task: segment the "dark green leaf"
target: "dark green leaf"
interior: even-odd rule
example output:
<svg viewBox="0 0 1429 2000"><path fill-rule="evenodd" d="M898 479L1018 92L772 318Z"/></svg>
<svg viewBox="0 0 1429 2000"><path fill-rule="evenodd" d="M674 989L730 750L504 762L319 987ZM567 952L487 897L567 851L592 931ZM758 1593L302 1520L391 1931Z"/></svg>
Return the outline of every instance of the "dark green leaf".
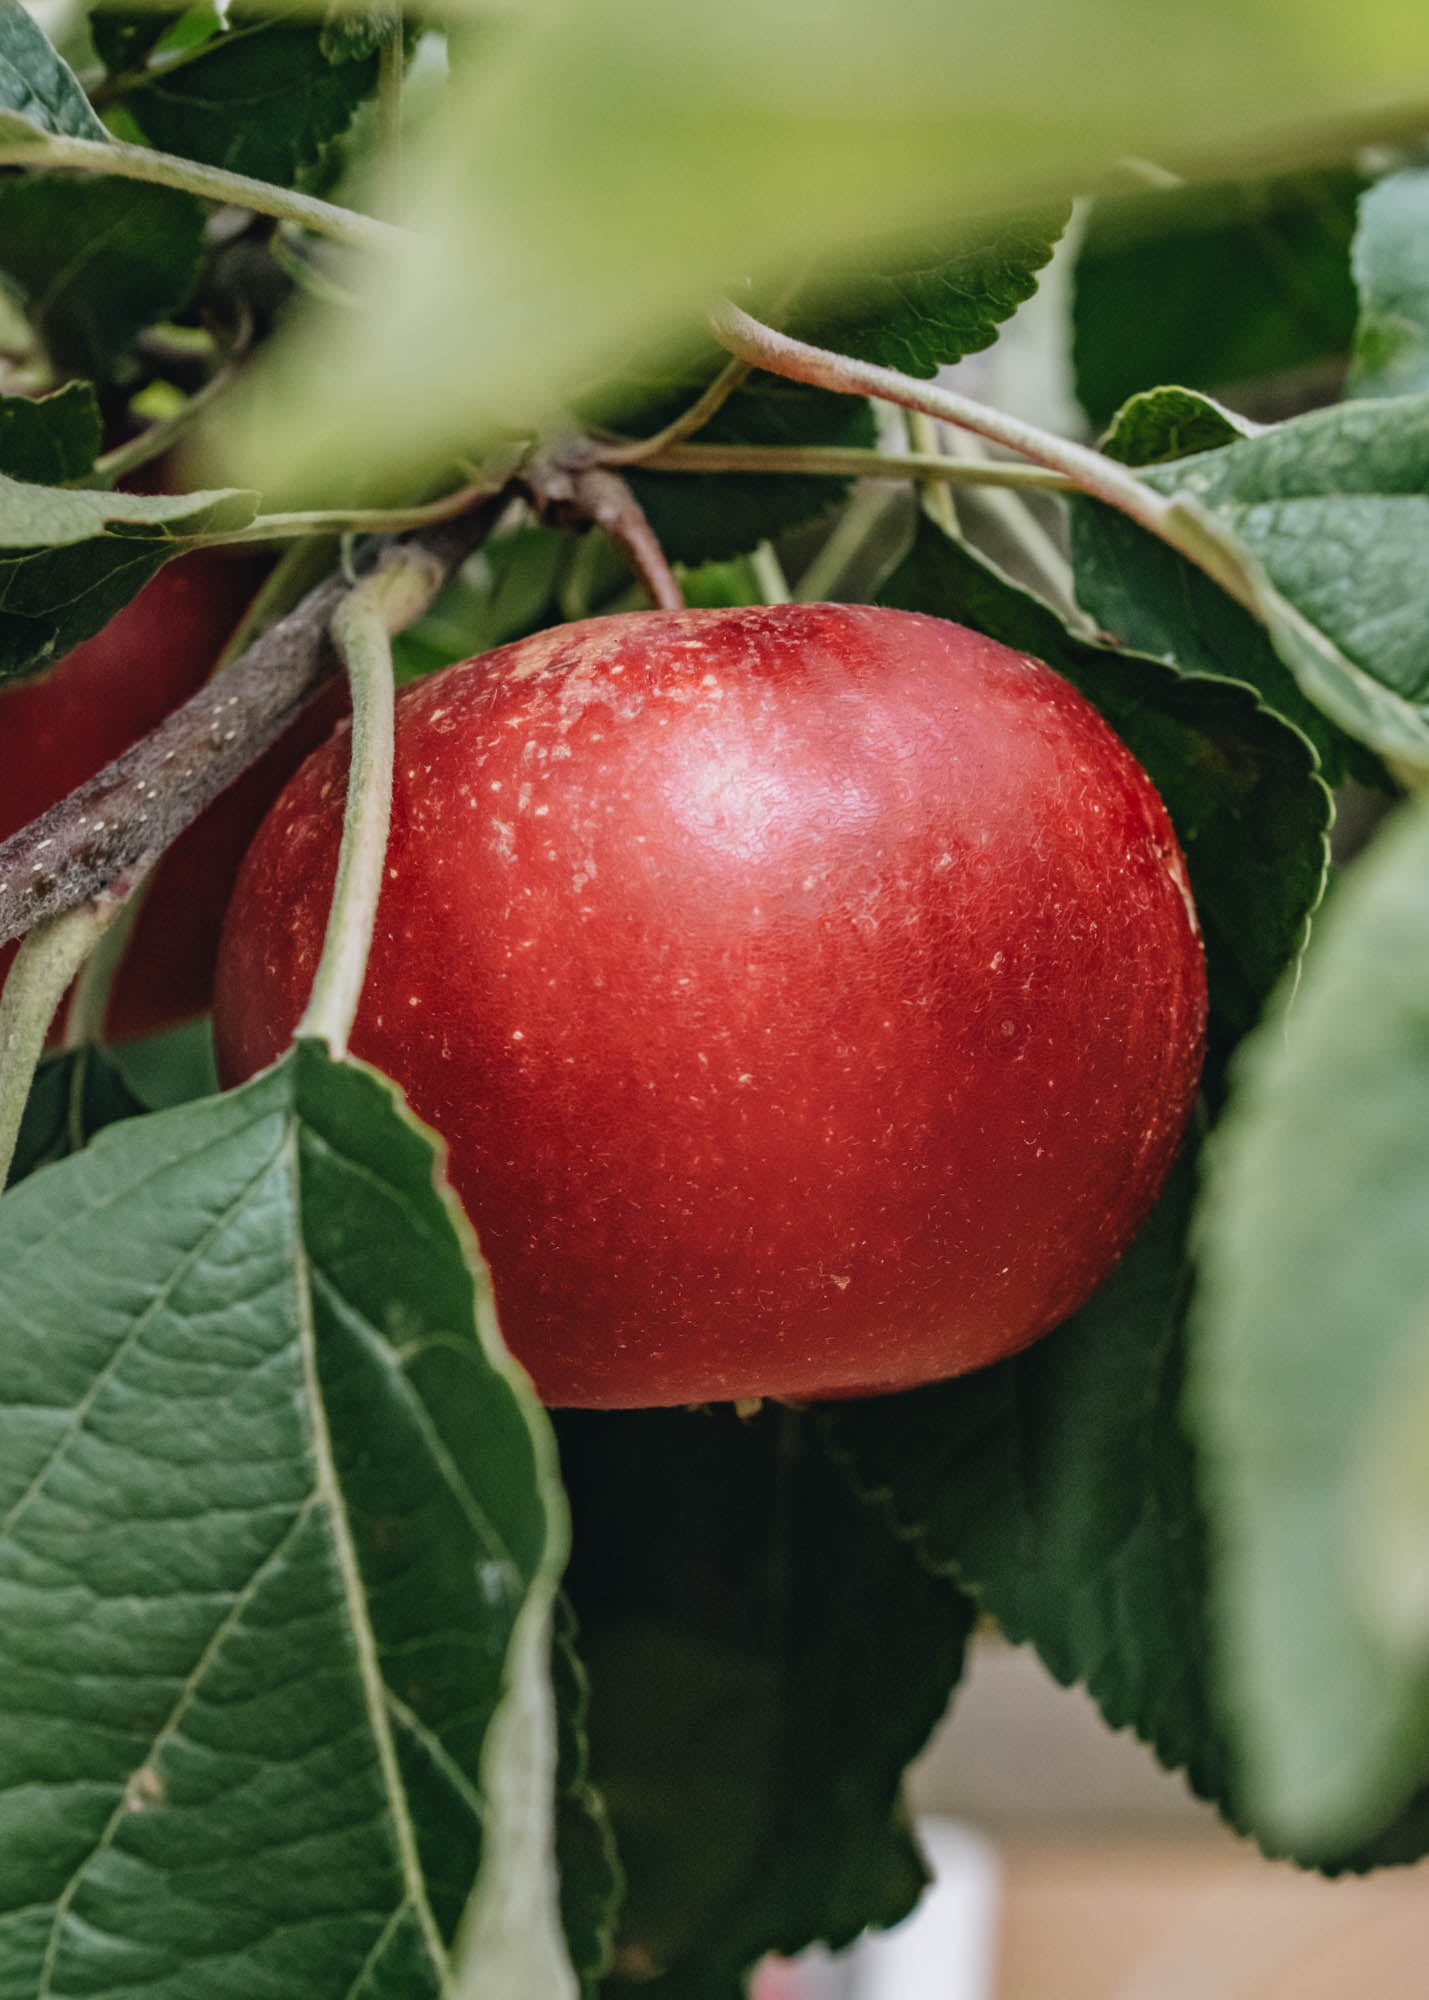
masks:
<svg viewBox="0 0 1429 2000"><path fill-rule="evenodd" d="M183 309L193 293L203 259L203 206L185 193L114 178L34 174L0 180L0 276L15 292L54 361L62 368L97 377L112 375L142 329Z"/></svg>
<svg viewBox="0 0 1429 2000"><path fill-rule="evenodd" d="M318 160L325 146L346 131L357 108L377 87L376 53L333 60L324 51L322 27L312 22L239 18L226 33L211 40L196 54L166 70L161 68L125 93L124 105L150 142L160 149L283 185L291 185Z"/></svg>
<svg viewBox="0 0 1429 2000"><path fill-rule="evenodd" d="M1332 804L1305 739L1262 706L1254 690L1225 680L1179 674L1162 662L1097 646L1071 636L1052 613L923 516L910 553L880 592L880 602L962 621L1053 666L1092 700L1150 774L1170 812L1184 848L1206 943L1211 996L1213 1051L1219 1056L1251 1025L1276 980L1299 952L1324 885Z"/></svg>
<svg viewBox="0 0 1429 2000"><path fill-rule="evenodd" d="M1429 1644L1423 1468L1429 1448L1429 1228L1429 808L1414 802L1340 890L1289 1011L1269 1022L1239 1058L1232 1106L1214 1147L1200 1226L1202 1279L1196 1308L1193 1399L1219 1547L1218 1616L1226 1695L1252 1810L1278 1836L1317 1857L1375 1833L1429 1777Z"/></svg>
<svg viewBox="0 0 1429 2000"><path fill-rule="evenodd" d="M1173 385L1137 393L1118 411L1100 444L1108 456L1130 466L1143 466L1172 461L1202 451L1214 449L1252 433L1254 427L1205 395Z"/></svg>
<svg viewBox="0 0 1429 2000"><path fill-rule="evenodd" d="M1355 199L1363 179L1349 168L1267 181L1161 192L1101 203L1093 210L1076 266L1073 354L1079 398L1095 422L1103 424L1128 396L1163 383L1184 383L1203 390L1243 386L1263 377L1340 358L1348 353L1356 313L1349 263Z"/></svg>
<svg viewBox="0 0 1429 2000"><path fill-rule="evenodd" d="M1389 176L1370 189L1361 200L1353 253L1354 272L1361 297L1349 391L1354 396L1399 395L1429 390L1429 168L1419 167Z"/></svg>
<svg viewBox="0 0 1429 2000"><path fill-rule="evenodd" d="M835 1448L862 1488L879 1499L935 1572L955 1575L1016 1643L1032 1643L1057 1680L1085 1682L1112 1727L1130 1727L1207 1797L1224 1798L1228 1773L1208 1691L1204 1548L1190 1453L1177 1416L1182 1376L1182 1321L1190 1281L1184 1246L1194 1184L1191 1164L1183 1159L1152 1218L1105 1286L1070 1322L1022 1355L960 1380L828 1411L825 1417Z"/></svg>
<svg viewBox="0 0 1429 2000"><path fill-rule="evenodd" d="M0 681L31 671L62 655L100 628L191 537L245 526L255 517L257 495L234 492L201 492L182 495L145 495L27 485L0 474Z"/></svg>
<svg viewBox="0 0 1429 2000"><path fill-rule="evenodd" d="M610 1808L630 1886L617 1949L616 1972L661 2000L734 2000L746 1967L769 1948L793 1952L817 1937L843 1944L866 1925L894 1922L916 1897L923 1875L898 1801L902 1773L938 1717L958 1676L969 1620L965 1600L924 1569L827 1462L812 1419L774 1409L744 1423L730 1411L565 1415L558 1424L577 1537L571 1580L591 1682L592 1769Z"/></svg>
<svg viewBox="0 0 1429 2000"><path fill-rule="evenodd" d="M931 377L940 368L992 343L1002 322L1036 291L1038 274L1050 257L1071 212L1066 207L1049 210L993 232L966 236L951 247L945 242L919 256L876 270L853 270L843 274L836 292L795 314L789 330L817 344L916 376Z"/></svg>
<svg viewBox="0 0 1429 2000"><path fill-rule="evenodd" d="M40 131L102 141L109 136L87 100L77 80L38 25L17 0L0 0L0 111L13 113Z"/></svg>
<svg viewBox="0 0 1429 2000"><path fill-rule="evenodd" d="M216 1093L219 1088L210 1018L204 1016L173 1028L109 1048L106 1055L131 1091L150 1109L162 1109Z"/></svg>
<svg viewBox="0 0 1429 2000"><path fill-rule="evenodd" d="M668 473L632 470L629 480L670 559L691 564L728 558L835 508L848 490L848 481L828 477ZM866 447L875 443L876 426L867 402L761 374L738 390L699 434L698 442ZM652 435L692 403L717 370L718 362L707 357L693 361L685 375L649 386L643 396L633 387L623 391L619 425L632 436Z"/></svg>
<svg viewBox="0 0 1429 2000"><path fill-rule="evenodd" d="M111 1129L78 1157L34 1175L0 1204L0 1475L6 1488L0 1546L0 1771L7 1836L0 1865L0 1983L6 1992L136 1990L155 2000L221 1990L225 1996L492 1995L569 1992L549 1858L555 1749L548 1666L550 1609L566 1533L549 1434L526 1386L503 1354L470 1240L436 1181L433 1145L372 1072L334 1065L309 1044L238 1092ZM467 1941L448 1987L444 1960L470 1901ZM520 1917L482 1891L498 1870Z"/></svg>
<svg viewBox="0 0 1429 2000"><path fill-rule="evenodd" d="M16 479L54 485L88 476L101 445L102 419L92 385L75 382L41 398L0 395L0 472Z"/></svg>
<svg viewBox="0 0 1429 2000"><path fill-rule="evenodd" d="M12 1186L40 1167L54 1163L82 1149L97 1132L114 1123L142 1114L147 1107L135 1094L118 1066L100 1049L83 1049L47 1057L38 1069L28 1098L8 1182Z"/></svg>

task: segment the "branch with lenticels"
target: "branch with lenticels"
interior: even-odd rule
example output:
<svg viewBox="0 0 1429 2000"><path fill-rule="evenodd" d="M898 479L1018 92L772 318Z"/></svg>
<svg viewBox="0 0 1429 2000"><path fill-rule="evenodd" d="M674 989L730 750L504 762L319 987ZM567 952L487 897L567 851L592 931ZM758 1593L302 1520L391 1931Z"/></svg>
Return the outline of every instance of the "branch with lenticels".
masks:
<svg viewBox="0 0 1429 2000"><path fill-rule="evenodd" d="M321 584L149 735L0 846L0 944L23 934L43 920L95 899L125 893L203 811L274 743L338 664L328 633L333 613L351 585L337 575ZM429 561L433 593L493 529L508 497L503 491L453 521L369 547L358 560L361 569L394 559Z"/></svg>

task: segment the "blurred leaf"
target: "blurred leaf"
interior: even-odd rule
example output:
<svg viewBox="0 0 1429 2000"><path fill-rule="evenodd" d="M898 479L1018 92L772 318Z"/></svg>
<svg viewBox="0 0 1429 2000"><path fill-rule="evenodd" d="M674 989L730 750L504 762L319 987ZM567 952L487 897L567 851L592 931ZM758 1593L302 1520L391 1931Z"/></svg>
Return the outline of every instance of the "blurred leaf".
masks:
<svg viewBox="0 0 1429 2000"><path fill-rule="evenodd" d="M870 271L849 270L834 295L794 314L789 330L811 342L917 376L932 377L939 369L991 344L1003 322L1036 291L1038 274L1049 260L1071 212L1064 206L928 251L916 260Z"/></svg>
<svg viewBox="0 0 1429 2000"><path fill-rule="evenodd" d="M12 113L40 131L102 141L109 137L73 74L19 0L0 0L0 112Z"/></svg>
<svg viewBox="0 0 1429 2000"><path fill-rule="evenodd" d="M1361 296L1349 390L1354 397L1408 394L1429 390L1429 168L1420 167L1391 175L1370 189L1361 199L1354 249L1354 272Z"/></svg>
<svg viewBox="0 0 1429 2000"><path fill-rule="evenodd" d="M1182 1326L1190 1279L1184 1248L1194 1185L1191 1161L1183 1158L1153 1215L1112 1277L1079 1313L1024 1354L956 1381L831 1409L823 1414L835 1449L863 1490L878 1498L933 1572L955 1576L1015 1643L1030 1643L1059 1682L1084 1682L1112 1727L1130 1727L1203 1795L1223 1800L1229 1777L1208 1685L1204 1542L1189 1445L1177 1417L1183 1365Z"/></svg>
<svg viewBox="0 0 1429 2000"><path fill-rule="evenodd" d="M62 655L103 626L193 536L246 526L255 516L257 495L238 492L199 492L172 496L34 486L0 475L0 682L33 670Z"/></svg>
<svg viewBox="0 0 1429 2000"><path fill-rule="evenodd" d="M202 262L204 219L203 205L184 193L115 178L32 174L0 178L0 278L15 292L54 362L61 368L106 379L144 328L183 309L194 292Z"/></svg>
<svg viewBox="0 0 1429 2000"><path fill-rule="evenodd" d="M663 0L559 0L509 13L473 55L455 47L452 89L404 165L402 209L415 226L405 250L357 271L365 310L306 313L233 411L232 449L263 486L342 494L360 477L391 481L470 449L491 427L540 421L615 368L636 342L678 336L683 317L715 288L786 277L813 257L853 268L931 235L1059 198L1126 152L1203 165L1255 140L1262 154L1326 121L1384 120L1388 109L1429 96L1429 19L1418 0L1367 0L1348 24L1334 0L1162 0L1008 0L996 7L947 6L944 0L731 0L721 10L672 8Z"/></svg>
<svg viewBox="0 0 1429 2000"><path fill-rule="evenodd" d="M265 19L236 13L227 32L206 42L199 52L126 89L122 103L148 139L160 149L282 185L291 185L318 160L325 144L345 132L357 108L377 87L377 59L371 43L360 55L328 54L326 32L317 22Z"/></svg>
<svg viewBox="0 0 1429 2000"><path fill-rule="evenodd" d="M102 1050L86 1048L47 1057L38 1068L26 1105L8 1183L12 1187L38 1168L56 1162L82 1149L97 1132L123 1119L140 1115L147 1109L117 1065Z"/></svg>
<svg viewBox="0 0 1429 2000"><path fill-rule="evenodd" d="M102 420L92 384L72 382L44 397L0 396L0 471L14 479L58 485L88 475L101 446Z"/></svg>
<svg viewBox="0 0 1429 2000"><path fill-rule="evenodd" d="M720 474L667 474L631 469L628 478L669 558L691 564L729 558L833 509L847 494L849 481L823 477ZM729 399L699 434L700 442L869 447L877 441L872 409L864 399L832 393L758 373ZM689 406L714 374L716 366L694 362L682 381L670 383L664 396L623 417L622 427L637 436L652 435Z"/></svg>
<svg viewBox="0 0 1429 2000"><path fill-rule="evenodd" d="M1167 462L1227 444L1257 429L1204 394L1174 386L1162 386L1136 394L1117 411L1099 446L1107 455L1127 465L1142 466Z"/></svg>
<svg viewBox="0 0 1429 2000"><path fill-rule="evenodd" d="M6 1796L4 1979L15 1994L121 1985L161 2000L220 1987L226 1996L393 1994L497 2000L574 1991L555 1919L549 1850L555 1754L547 1664L550 1608L567 1532L548 1430L495 1332L484 1278L451 1200L438 1190L433 1147L373 1073L332 1064L309 1044L238 1092L114 1128L78 1157L34 1176L0 1204L0 1463L8 1490L0 1549L0 1781ZM475 1879L475 1911L493 1877L513 1893L486 1987L445 1966Z"/></svg>
<svg viewBox="0 0 1429 2000"><path fill-rule="evenodd" d="M1238 1062L1232 1107L1213 1147L1199 1229L1202 1276L1196 1305L1192 1408L1205 1460L1204 1487L1217 1534L1217 1612L1226 1697L1251 1810L1275 1834L1316 1856L1376 1832L1429 1777L1429 1643L1408 1647L1368 1580L1363 1542L1367 1485L1394 1411L1429 1357L1429 809L1420 800L1402 809L1390 831L1338 892L1291 1009L1262 1028Z"/></svg>
<svg viewBox="0 0 1429 2000"><path fill-rule="evenodd" d="M1301 952L1326 876L1332 803L1306 740L1263 706L1253 689L1222 679L1180 674L1161 661L1100 647L1070 635L1050 609L1021 590L924 516L909 554L880 591L880 602L964 622L1051 665L1092 701L1150 775L1171 815L1186 856L1207 951L1213 1053L1221 1058L1254 1021L1277 979Z"/></svg>
<svg viewBox="0 0 1429 2000"><path fill-rule="evenodd" d="M747 1422L724 1410L701 1412L565 1413L557 1420L577 1537L570 1581L591 1681L591 1767L610 1808L630 1886L615 1958L618 1976L660 2000L735 2000L745 1969L768 1949L795 1951L817 1937L843 1944L867 1925L897 1921L921 1888L922 1872L898 1798L903 1772L940 1714L959 1673L970 1616L963 1598L924 1570L828 1463L812 1419L774 1408Z"/></svg>
<svg viewBox="0 0 1429 2000"><path fill-rule="evenodd" d="M1095 423L1104 423L1129 395L1167 382L1205 389L1241 387L1265 377L1348 356L1356 307L1350 271L1350 245L1362 175L1345 168L1275 179L1160 192L1097 203L1084 233L1075 273L1073 354L1078 397Z"/></svg>

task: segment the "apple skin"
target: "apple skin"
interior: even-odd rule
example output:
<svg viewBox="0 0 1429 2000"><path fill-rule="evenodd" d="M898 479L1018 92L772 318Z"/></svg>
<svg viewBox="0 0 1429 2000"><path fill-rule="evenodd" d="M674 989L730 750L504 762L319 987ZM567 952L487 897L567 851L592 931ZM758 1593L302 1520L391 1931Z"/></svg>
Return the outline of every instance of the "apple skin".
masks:
<svg viewBox="0 0 1429 2000"><path fill-rule="evenodd" d="M7 838L152 730L205 681L269 565L268 554L200 549L170 561L103 629L36 678L0 690L0 752L6 777L0 793L0 839ZM335 722L340 703L332 695L300 718L291 731L189 828L165 857L150 887L111 998L105 1029L118 1039L154 1032L207 1010L223 908L252 833L289 775ZM0 946L0 979L9 968L16 946Z"/></svg>
<svg viewBox="0 0 1429 2000"><path fill-rule="evenodd" d="M973 1369L1019 1350L1079 1306L1112 1268L1157 1196L1186 1125L1202 1058L1206 1001L1202 947L1177 838L1148 777L1090 705L1046 666L943 620L864 606L789 605L600 618L547 631L433 676L401 695L388 873L352 1050L395 1078L449 1147L449 1170L490 1263L504 1336L549 1405L620 1408L759 1396L807 1399L900 1389ZM249 850L224 926L214 1000L220 1074L235 1083L275 1059L293 1035L320 953L337 856L348 752L343 726L289 784Z"/></svg>

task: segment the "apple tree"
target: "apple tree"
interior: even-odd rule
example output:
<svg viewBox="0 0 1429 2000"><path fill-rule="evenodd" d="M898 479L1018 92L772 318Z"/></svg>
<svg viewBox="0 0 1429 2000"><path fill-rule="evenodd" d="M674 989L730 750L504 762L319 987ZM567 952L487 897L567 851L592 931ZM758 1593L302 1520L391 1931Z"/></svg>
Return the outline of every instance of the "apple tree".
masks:
<svg viewBox="0 0 1429 2000"><path fill-rule="evenodd" d="M979 1616L1077 1684L1267 1855L1330 1873L1413 1862L1429 1851L1429 16L1410 0L1367 0L1351 17L1298 0L1003 0L1003 5L555 0L544 8L0 4L0 1251L0 1994L524 2000L533 1995L735 2000L758 1959L898 1922L924 1882L902 1776L952 1699ZM1205 1046L1193 1118L1155 1206L1115 1267L1061 1324L989 1366L885 1395L548 1411L502 1336L502 1290L447 1179L442 1119L419 1123L394 1075L348 1054L389 850L395 687L595 617L828 603L946 620L1050 668L1149 778L1174 828L1205 948ZM206 1012L224 910L263 813L351 703L341 858L299 1030L266 1068L220 1089ZM1091 1152L1133 1067L1104 1047L1109 1096L1066 1140Z"/></svg>

